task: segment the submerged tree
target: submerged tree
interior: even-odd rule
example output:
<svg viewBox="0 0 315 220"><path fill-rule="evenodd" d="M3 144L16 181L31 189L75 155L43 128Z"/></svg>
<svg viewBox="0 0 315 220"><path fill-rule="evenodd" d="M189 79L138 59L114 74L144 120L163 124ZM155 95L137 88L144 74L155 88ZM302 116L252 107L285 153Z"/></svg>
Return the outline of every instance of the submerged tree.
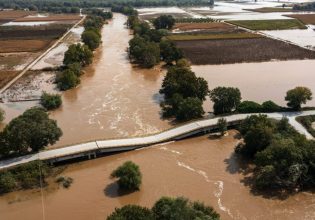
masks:
<svg viewBox="0 0 315 220"><path fill-rule="evenodd" d="M121 189L126 190L139 190L142 180L142 175L140 171L139 166L129 160L122 165L112 172L111 176L117 178L118 178L118 184Z"/></svg>
<svg viewBox="0 0 315 220"><path fill-rule="evenodd" d="M214 106L213 106L215 114L219 114L230 113L238 107L240 103L241 99L241 94L239 89L238 88L226 87L216 87L216 88L210 91L210 98L213 103L214 101Z"/></svg>

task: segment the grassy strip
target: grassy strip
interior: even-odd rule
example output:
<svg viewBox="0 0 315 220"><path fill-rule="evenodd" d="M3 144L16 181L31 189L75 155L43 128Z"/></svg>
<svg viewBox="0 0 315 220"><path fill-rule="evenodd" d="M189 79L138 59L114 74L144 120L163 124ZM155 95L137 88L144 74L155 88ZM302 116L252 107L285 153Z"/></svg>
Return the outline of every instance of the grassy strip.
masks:
<svg viewBox="0 0 315 220"><path fill-rule="evenodd" d="M315 129L313 129L312 124L314 121L315 123L315 115L312 115L308 116L300 116L296 118L297 121L305 127L310 134L314 137L315 137Z"/></svg>
<svg viewBox="0 0 315 220"><path fill-rule="evenodd" d="M250 11L264 13L279 12L293 12L293 10L289 8L275 7L262 7L264 8L250 9L246 9L244 10Z"/></svg>
<svg viewBox="0 0 315 220"><path fill-rule="evenodd" d="M230 39L241 39L256 38L260 38L263 36L251 33L225 33L223 34L176 34L168 36L166 37L170 40L175 41L180 41L199 40L211 40Z"/></svg>
<svg viewBox="0 0 315 220"><path fill-rule="evenodd" d="M229 23L246 28L253 30L277 30L296 29L306 29L306 27L303 23L298 20L294 19L280 19L278 20L240 20L228 21Z"/></svg>

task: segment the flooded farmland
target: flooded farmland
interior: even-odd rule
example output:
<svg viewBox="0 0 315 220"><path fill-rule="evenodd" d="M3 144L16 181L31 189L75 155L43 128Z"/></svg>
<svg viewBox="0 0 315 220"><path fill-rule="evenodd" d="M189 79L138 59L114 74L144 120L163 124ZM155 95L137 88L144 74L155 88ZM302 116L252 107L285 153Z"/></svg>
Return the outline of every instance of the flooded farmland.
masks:
<svg viewBox="0 0 315 220"><path fill-rule="evenodd" d="M53 184L44 190L42 198L39 190L10 193L0 198L0 205L1 219L12 220L18 219L33 220L41 220L44 212L46 220L73 218L79 220L91 219L98 220L103 219L116 208L128 204L137 204L149 207L162 196L184 196L194 200L202 201L216 209L224 220L229 219L243 220L248 219L265 220L263 219L292 220L310 220L315 218L315 196L307 192L291 196L284 200L273 198L265 198L261 195L255 195L250 192L250 188L243 183L245 176L242 165L233 154L233 149L238 140L234 138L236 131L229 131L229 136L222 139L206 136L156 146L146 149L124 153L70 165L62 174L73 178L75 183L68 189L62 189ZM109 177L112 170L127 160L131 160L139 165L143 176L143 183L139 192L119 196L117 184Z"/></svg>
<svg viewBox="0 0 315 220"><path fill-rule="evenodd" d="M59 189L53 182L43 191L43 198L39 190L32 190L10 193L0 198L0 208L1 218L6 220L21 219L29 220L46 219L103 219L117 207L132 203L150 207L160 196L184 196L194 200L199 200L213 206L221 215L223 219L277 219L310 220L315 219L315 196L307 192L297 194L283 200L276 198L265 198L261 195L254 195L244 181L247 174L243 172L244 167L232 152L239 140L235 138L237 131L229 131L229 136L219 139L206 136L156 146L146 149L114 155L70 165L66 169L62 175L72 177L75 183L68 189ZM85 74L81 78L80 86L63 94L63 107L51 113L51 117L57 120L64 133L63 137L54 147L95 139L136 136L154 133L171 127L170 121L160 119L159 101L163 98L158 94L165 72L161 65L149 70L133 67L129 62L126 50L128 42L131 37L129 30L125 28L126 16L115 14L113 19L102 31L103 44L96 53L93 65L85 69ZM245 99L261 102L270 99L284 105L284 96L286 91L298 85L308 86L314 90L313 69L315 61L305 60L301 61L292 61L219 65L191 66L197 75L205 78L208 82L210 89L219 86L234 86L240 88ZM143 174L143 184L140 192L124 195L118 195L117 186L109 177L111 171L127 160L131 160L139 165ZM29 107L29 103L1 104L7 112L7 121ZM208 100L205 104L207 110L212 111Z"/></svg>

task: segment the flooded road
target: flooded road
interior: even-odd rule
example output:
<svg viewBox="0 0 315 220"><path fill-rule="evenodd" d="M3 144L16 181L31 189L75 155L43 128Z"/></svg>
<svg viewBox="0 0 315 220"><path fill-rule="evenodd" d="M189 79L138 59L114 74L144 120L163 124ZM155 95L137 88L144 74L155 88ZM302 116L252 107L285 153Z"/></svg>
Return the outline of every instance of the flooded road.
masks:
<svg viewBox="0 0 315 220"><path fill-rule="evenodd" d="M315 196L306 192L292 196L285 200L269 199L253 195L248 187L243 184L244 176L241 165L233 153L234 146L237 144L238 140L234 138L236 131L229 131L229 136L219 139L207 136L203 136L176 142L155 146L137 151L133 151L69 165L62 174L73 178L75 183L68 189L57 189L53 183L44 192L43 202L45 220L68 219L84 220L88 219L99 220L103 219L116 208L128 204L138 204L144 206L151 207L156 200L163 196L184 196L194 200L202 201L214 207L220 214L223 220L233 219L242 220L248 219L263 220L267 219L288 220L310 220L315 219ZM40 190L11 193L0 197L0 207L1 219L6 220L22 219L27 220L38 220L43 219L43 213ZM131 194L119 195L116 184L109 176L112 171L127 160L131 160L139 165L143 176L143 183L139 191Z"/></svg>

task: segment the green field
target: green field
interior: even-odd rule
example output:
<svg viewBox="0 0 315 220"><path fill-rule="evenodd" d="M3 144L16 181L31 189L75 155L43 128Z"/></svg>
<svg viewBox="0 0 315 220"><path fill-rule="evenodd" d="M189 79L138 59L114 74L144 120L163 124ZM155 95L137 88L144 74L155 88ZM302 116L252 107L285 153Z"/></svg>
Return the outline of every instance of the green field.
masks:
<svg viewBox="0 0 315 220"><path fill-rule="evenodd" d="M170 40L175 41L180 41L199 40L209 40L228 39L242 39L255 38L259 38L263 36L251 33L244 32L246 33L232 33L212 34L174 34L166 37Z"/></svg>
<svg viewBox="0 0 315 220"><path fill-rule="evenodd" d="M247 11L251 11L263 13L279 12L291 12L294 10L290 8L274 7L262 7L264 8L250 9L246 9Z"/></svg>
<svg viewBox="0 0 315 220"><path fill-rule="evenodd" d="M296 29L306 29L306 27L303 23L298 20L294 19L282 19L280 20L241 20L227 21L230 23L235 25L253 30L277 30Z"/></svg>

